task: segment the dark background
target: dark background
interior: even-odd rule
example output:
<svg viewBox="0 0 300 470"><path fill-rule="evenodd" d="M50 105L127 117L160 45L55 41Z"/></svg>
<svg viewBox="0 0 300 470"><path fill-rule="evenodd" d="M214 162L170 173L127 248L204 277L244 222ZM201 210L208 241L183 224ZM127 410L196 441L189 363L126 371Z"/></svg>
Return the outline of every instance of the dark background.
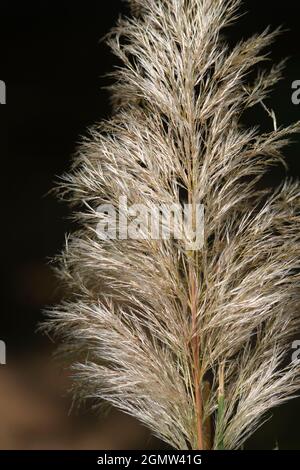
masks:
<svg viewBox="0 0 300 470"><path fill-rule="evenodd" d="M98 41L113 27L119 14L127 11L126 3L115 0L80 2L62 1L57 4L45 0L37 6L30 2L0 2L0 79L7 83L7 105L0 106L1 192L1 228L2 242L1 246L2 302L0 329L0 338L7 343L7 366L0 366L0 375L14 365L38 355L47 355L52 347L48 339L36 333L36 326L42 318L42 307L59 300L59 288L46 261L62 249L65 232L69 231L68 208L59 203L52 195L47 195L56 177L68 168L71 156L80 138L91 124L108 116L111 111L108 92L101 88L110 82L103 75L111 71L117 62L103 42ZM270 58L276 62L285 57L290 57L283 82L279 83L268 104L275 110L279 124L287 124L300 119L300 107L291 103L291 85L294 80L300 80L300 4L294 0L278 1L244 1L243 11L248 11L235 26L227 30L228 40L233 43L263 29L269 24L274 27L282 24L287 30L271 48ZM300 449L300 401L296 400L276 410L271 424L267 424L249 443L248 448L274 448L277 440L281 449ZM287 150L290 174L296 177L300 175L299 151L300 137L295 137L295 145ZM246 119L253 124L261 118L263 128L271 128L271 121L262 112L256 110ZM269 177L269 182L276 184L285 173L276 168ZM0 389L0 400L6 399Z"/></svg>

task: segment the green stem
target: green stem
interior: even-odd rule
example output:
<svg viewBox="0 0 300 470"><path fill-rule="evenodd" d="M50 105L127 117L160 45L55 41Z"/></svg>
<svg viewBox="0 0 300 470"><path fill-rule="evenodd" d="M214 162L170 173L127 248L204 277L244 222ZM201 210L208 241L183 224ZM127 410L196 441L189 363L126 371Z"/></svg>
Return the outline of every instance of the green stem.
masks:
<svg viewBox="0 0 300 470"><path fill-rule="evenodd" d="M224 450L223 426L223 421L225 405L225 400L224 395L220 395L218 401L217 421L216 428L216 449L219 450Z"/></svg>

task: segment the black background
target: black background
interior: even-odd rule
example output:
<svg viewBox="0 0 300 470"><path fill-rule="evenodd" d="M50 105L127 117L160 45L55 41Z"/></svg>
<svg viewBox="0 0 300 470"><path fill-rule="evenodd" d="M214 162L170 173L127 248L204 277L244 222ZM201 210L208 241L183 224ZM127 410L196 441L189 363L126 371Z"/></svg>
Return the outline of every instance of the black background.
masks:
<svg viewBox="0 0 300 470"><path fill-rule="evenodd" d="M45 339L34 331L42 316L41 310L44 304L56 301L56 286L46 266L46 261L63 247L64 233L71 227L66 217L68 210L51 195L47 195L56 177L68 168L71 156L87 127L110 114L109 92L101 88L110 82L103 75L112 70L117 61L100 39L111 29L120 13L127 12L126 3L115 0L100 0L96 2L41 2L37 5L30 2L0 2L0 79L7 83L7 105L0 106L1 190L1 266L3 286L0 331L0 338L6 341L8 357L44 347ZM263 29L268 25L275 27L281 24L287 29L271 48L270 58L275 61L290 56L284 79L277 87L268 103L276 112L279 124L287 124L300 119L300 107L291 103L291 85L294 80L300 80L300 3L294 0L280 2L251 0L244 2L242 9L247 12L234 27L227 31L228 40L233 43ZM278 440L280 449L300 449L300 400L284 406L275 413L272 424L267 424L249 443L249 448L273 448ZM296 177L300 175L299 150L300 137L296 136L294 147L287 149L289 174ZM260 118L264 129L272 126L262 111L256 110L247 119L254 124ZM268 179L275 185L283 175L282 170L274 170Z"/></svg>

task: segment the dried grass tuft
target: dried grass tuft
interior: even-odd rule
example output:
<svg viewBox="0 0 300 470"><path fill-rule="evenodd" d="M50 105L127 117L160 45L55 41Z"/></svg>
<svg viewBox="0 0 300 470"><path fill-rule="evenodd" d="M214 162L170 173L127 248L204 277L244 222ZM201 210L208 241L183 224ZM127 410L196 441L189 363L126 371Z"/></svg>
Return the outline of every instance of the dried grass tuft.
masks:
<svg viewBox="0 0 300 470"><path fill-rule="evenodd" d="M249 72L266 59L265 49L279 33L267 30L231 48L224 42L223 29L238 18L239 0L130 0L134 17L121 20L107 40L124 65L115 72L116 83L112 86L115 114L109 121L93 127L77 154L70 172L64 176L59 187L60 196L71 203L80 224L80 229L69 237L60 260L59 274L73 294L72 299L51 310L48 328L62 337L64 354L78 357L75 367L78 396L103 400L134 416L150 428L154 434L178 449L238 449L262 421L267 411L295 394L300 386L300 367L284 361L293 335L299 328L299 277L300 191L298 182L286 181L276 190L259 191L256 186L271 166L284 163L282 152L292 134L300 131L300 122L285 128L277 127L275 116L263 102L272 86L281 78L282 64L266 72L259 72L256 81L249 82ZM182 193L191 204L203 203L205 207L205 237L203 250L187 251L184 240L100 240L95 232L98 221L97 206L108 201L118 207L119 197L126 195L129 204L157 205L182 203ZM241 123L242 112L255 105L264 106L273 119L275 130L261 134L257 128L245 129Z"/></svg>

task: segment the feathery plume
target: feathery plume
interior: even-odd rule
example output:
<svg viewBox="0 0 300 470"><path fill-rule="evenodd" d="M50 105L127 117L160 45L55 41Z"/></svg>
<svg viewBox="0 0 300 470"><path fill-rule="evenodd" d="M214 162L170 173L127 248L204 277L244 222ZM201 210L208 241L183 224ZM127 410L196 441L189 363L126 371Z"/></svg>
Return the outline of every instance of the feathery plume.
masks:
<svg viewBox="0 0 300 470"><path fill-rule="evenodd" d="M267 30L230 48L224 40L223 29L238 18L239 0L130 0L133 17L120 20L107 41L123 64L114 74L116 81L112 87L114 114L109 121L94 126L76 154L71 171L64 176L59 188L59 195L73 205L80 229L69 237L60 260L59 274L70 290L70 299L51 310L48 327L63 339L62 351L75 361L75 387L80 397L92 397L124 410L142 422L157 436L178 449L238 449L260 424L268 411L293 395L300 387L300 367L285 360L293 336L299 328L299 280L300 188L298 183L287 180L277 189L258 190L258 184L271 166L285 163L281 152L292 134L300 130L299 122L283 129L277 126L275 114L263 103L271 88L280 79L283 63L266 72L259 72L256 80L250 82L249 73L266 58L265 49L279 32ZM195 223L196 205L204 204L205 218L202 247L189 248L190 235L183 226L182 237L150 238L149 227L141 226L142 237L99 236L97 226L111 222L109 215L98 211L99 204L110 205L121 219L120 201L123 197L129 206L138 205L147 209L181 207L187 203L192 209L192 229L201 230ZM242 121L243 112L252 106L263 106L273 119L274 131L260 134L259 128L244 129ZM134 214L124 209L126 218L133 222Z"/></svg>

